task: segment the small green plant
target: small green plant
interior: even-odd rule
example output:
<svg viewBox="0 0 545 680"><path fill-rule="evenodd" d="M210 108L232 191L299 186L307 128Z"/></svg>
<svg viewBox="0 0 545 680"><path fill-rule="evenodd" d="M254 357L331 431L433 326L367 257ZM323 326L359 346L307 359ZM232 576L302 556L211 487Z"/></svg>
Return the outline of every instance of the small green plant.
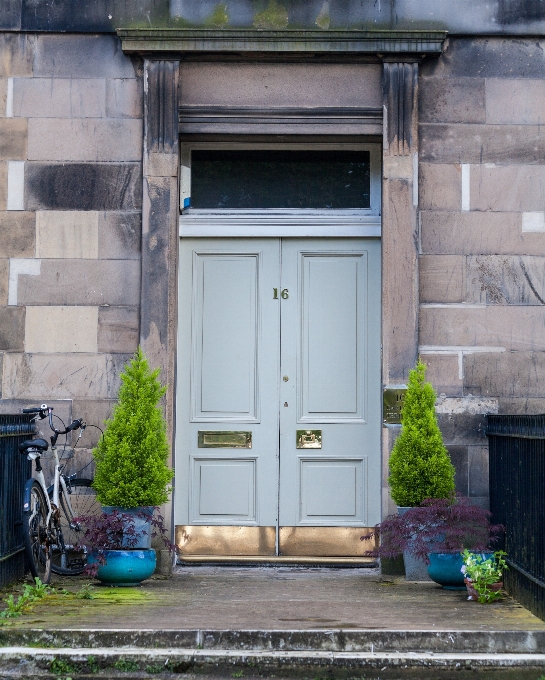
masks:
<svg viewBox="0 0 545 680"><path fill-rule="evenodd" d="M23 588L24 593L27 593L29 597L31 597L34 599L41 599L52 592L52 589L47 585L42 583L38 577L34 577L34 585L25 584Z"/></svg>
<svg viewBox="0 0 545 680"><path fill-rule="evenodd" d="M492 589L491 585L502 582L502 573L509 568L504 558L506 553L500 550L495 552L491 557L486 558L481 554L475 553L465 549L462 553L463 562L462 571L466 579L470 581L478 596L478 602L483 604L492 602L502 597L501 591Z"/></svg>
<svg viewBox="0 0 545 680"><path fill-rule="evenodd" d="M60 658L55 657L52 661L50 665L50 671L55 674L61 675L65 675L75 673L77 669L71 663Z"/></svg>
<svg viewBox="0 0 545 680"><path fill-rule="evenodd" d="M396 440L389 461L390 475L388 479L393 500L399 506L417 506L428 498L450 498L455 491L454 478L455 472L438 426L435 411L436 394L431 384L425 382L426 366L420 359L415 368L410 371L408 386L401 412L402 429L399 436Z"/></svg>
<svg viewBox="0 0 545 680"><path fill-rule="evenodd" d="M241 670L242 671L238 671L231 674L231 677L236 678L242 678L243 676L243 671Z"/></svg>
<svg viewBox="0 0 545 680"><path fill-rule="evenodd" d="M116 669L122 672L133 672L137 671L139 667L137 662L130 659L121 658L113 665Z"/></svg>
<svg viewBox="0 0 545 680"><path fill-rule="evenodd" d="M97 662L95 657L91 655L89 655L86 660L88 669L91 673L95 674L99 672L99 666Z"/></svg>
<svg viewBox="0 0 545 680"><path fill-rule="evenodd" d="M86 583L81 586L79 591L76 594L76 598L81 599L89 600L94 599L93 590L94 592L95 588L91 583Z"/></svg>
<svg viewBox="0 0 545 680"><path fill-rule="evenodd" d="M25 584L23 587L23 592L16 601L12 593L4 600L6 607L0 614L0 619L16 618L31 610L35 602L45 597L51 593L51 588L43 583L36 576L34 585Z"/></svg>
<svg viewBox="0 0 545 680"><path fill-rule="evenodd" d="M97 498L102 505L124 508L135 508L145 506L159 506L167 501L170 490L169 485L172 479L172 471L166 464L169 454L165 420L159 403L166 390L158 381L159 369L151 371L147 360L140 346L121 374L121 385L118 402L114 408L112 418L107 420L104 434L93 453L96 461L96 471L93 486L97 492Z"/></svg>
<svg viewBox="0 0 545 680"><path fill-rule="evenodd" d="M166 670L166 669L164 664L156 663L157 664L153 664L146 666L146 672L152 674L158 674Z"/></svg>

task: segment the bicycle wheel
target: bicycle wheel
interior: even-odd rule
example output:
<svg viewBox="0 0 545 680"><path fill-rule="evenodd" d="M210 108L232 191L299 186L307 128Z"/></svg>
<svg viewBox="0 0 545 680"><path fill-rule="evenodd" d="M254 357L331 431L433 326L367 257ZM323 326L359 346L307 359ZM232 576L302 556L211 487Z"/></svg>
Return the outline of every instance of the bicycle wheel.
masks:
<svg viewBox="0 0 545 680"><path fill-rule="evenodd" d="M79 524L73 522L73 517L86 516L100 514L101 506L96 497L96 491L91 487L92 479L71 479L67 484L70 504L73 511L73 516L70 512L64 493L60 493L60 505L55 534L51 552L52 570L56 574L73 575L82 573L86 564L86 551L78 545L83 541L83 533Z"/></svg>
<svg viewBox="0 0 545 680"><path fill-rule="evenodd" d="M48 584L51 577L51 566L50 531L47 524L48 505L43 491L38 482L33 481L30 491L29 506L23 513L23 528L26 552L29 567L32 575L39 578L44 584Z"/></svg>

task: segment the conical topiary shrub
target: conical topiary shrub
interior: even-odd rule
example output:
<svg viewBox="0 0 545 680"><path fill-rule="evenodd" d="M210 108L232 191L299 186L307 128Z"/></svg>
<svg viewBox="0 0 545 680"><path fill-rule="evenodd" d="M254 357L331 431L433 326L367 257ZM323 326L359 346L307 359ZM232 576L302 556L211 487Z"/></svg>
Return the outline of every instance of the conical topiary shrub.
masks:
<svg viewBox="0 0 545 680"><path fill-rule="evenodd" d="M402 430L394 445L389 462L390 473L389 480L392 498L398 506L418 506L425 498L447 498L454 493L454 469L437 423L435 408L436 393L430 383L425 382L426 366L420 359L416 367L410 371L408 387L401 412Z"/></svg>
<svg viewBox="0 0 545 680"><path fill-rule="evenodd" d="M166 390L158 380L159 369L151 371L146 358L140 347L121 375L122 384L119 393L119 397L111 418L107 420L104 433L93 453L96 461L96 471L93 486L97 492L97 497L102 505L124 508L136 508L144 506L157 506L167 501L170 490L169 485L172 479L172 471L166 464L169 454L169 448L166 435L166 426L159 402Z"/></svg>

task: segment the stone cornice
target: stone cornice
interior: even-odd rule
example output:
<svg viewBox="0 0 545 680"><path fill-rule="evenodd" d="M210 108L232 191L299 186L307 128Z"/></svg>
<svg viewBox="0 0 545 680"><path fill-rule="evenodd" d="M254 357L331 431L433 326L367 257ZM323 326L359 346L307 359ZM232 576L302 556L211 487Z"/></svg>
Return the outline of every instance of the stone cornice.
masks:
<svg viewBox="0 0 545 680"><path fill-rule="evenodd" d="M442 51L443 43L447 35L447 31L426 30L422 31L362 30L306 30L294 29L272 30L236 29L174 29L166 28L146 29L140 28L130 29L118 28L117 33L122 42L122 50L127 53L160 53L164 55L186 52L250 52L283 53L333 53L342 54L409 55L438 54Z"/></svg>

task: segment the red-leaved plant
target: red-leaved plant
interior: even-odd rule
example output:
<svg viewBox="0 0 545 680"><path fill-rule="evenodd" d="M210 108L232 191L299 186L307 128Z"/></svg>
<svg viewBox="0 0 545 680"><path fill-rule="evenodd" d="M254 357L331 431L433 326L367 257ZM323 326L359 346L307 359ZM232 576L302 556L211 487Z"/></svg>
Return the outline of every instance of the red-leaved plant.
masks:
<svg viewBox="0 0 545 680"><path fill-rule="evenodd" d="M99 568L105 564L108 550L127 550L134 549L143 534L148 535L145 529L135 529L135 517L151 524L152 538L159 537L170 552L175 552L176 546L168 538L164 522L164 518L159 512L159 508L155 507L152 516L145 512L130 514L124 513L116 509L110 514L102 514L82 516L73 519L73 524L79 526L84 537L77 547L78 550L84 550L87 554L92 553L96 556L96 562L86 565L84 573L95 578Z"/></svg>
<svg viewBox="0 0 545 680"><path fill-rule="evenodd" d="M467 548L474 552L484 552L499 541L504 531L504 526L490 524L491 513L471 504L471 499L458 495L445 499L426 499L419 506L411 508L402 515L390 515L382 522L376 525L373 533L360 537L362 541L380 536L380 546L373 550L367 551L366 555L377 557L392 558L406 552L417 558L423 559L429 565L428 553L432 552L449 553L458 553Z"/></svg>

